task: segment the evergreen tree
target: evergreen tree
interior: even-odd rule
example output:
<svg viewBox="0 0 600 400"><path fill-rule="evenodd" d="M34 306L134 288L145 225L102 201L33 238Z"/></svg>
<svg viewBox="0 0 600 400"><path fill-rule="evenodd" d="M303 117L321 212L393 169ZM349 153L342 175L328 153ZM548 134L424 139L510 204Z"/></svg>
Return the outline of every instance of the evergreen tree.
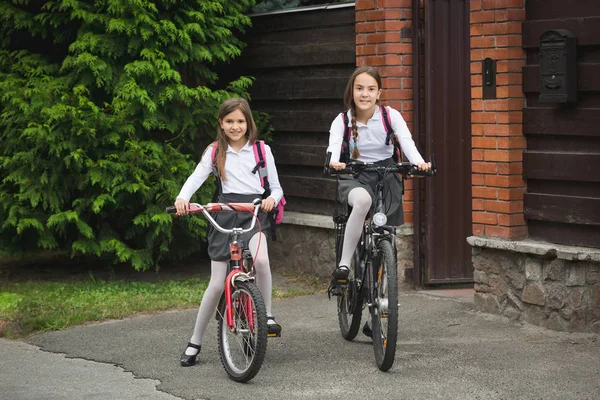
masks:
<svg viewBox="0 0 600 400"><path fill-rule="evenodd" d="M217 110L223 100L233 95L246 97L251 78L240 77L225 85L217 86L219 65L229 62L241 53L243 42L232 32L243 32L251 21L244 13L254 5L255 0L94 0L11 0L0 3L0 254L22 254L47 249L69 252L71 256L90 255L130 264L138 270L155 266L168 253L182 257L198 249L197 241L205 233L206 223L201 217L176 219L164 213L165 206L172 204L185 178L192 172L201 151L214 135ZM200 191L197 201L208 201L213 189L207 187Z"/></svg>

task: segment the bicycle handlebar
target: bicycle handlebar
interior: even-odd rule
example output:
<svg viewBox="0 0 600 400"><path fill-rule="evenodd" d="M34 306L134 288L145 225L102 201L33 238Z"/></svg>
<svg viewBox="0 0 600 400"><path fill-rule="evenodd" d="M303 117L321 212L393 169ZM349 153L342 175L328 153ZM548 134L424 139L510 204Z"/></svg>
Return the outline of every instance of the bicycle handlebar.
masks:
<svg viewBox="0 0 600 400"><path fill-rule="evenodd" d="M346 164L346 168L340 170L336 170L329 167L331 157L331 153L328 151L326 158L324 169L324 174L335 175L339 175L356 174L362 172L369 171L388 172L399 173L405 176L433 176L437 175L437 170L435 160L435 156L431 155L431 169L427 171L420 171L417 165L408 162L404 162L389 166L380 166L369 163L364 163L357 161L352 161Z"/></svg>
<svg viewBox="0 0 600 400"><path fill-rule="evenodd" d="M189 213L192 214L202 212L208 221L220 232L226 234L230 234L236 231L241 234L251 231L254 227L258 216L258 211L263 201L259 198L255 198L252 203L210 203L206 205L201 205L197 203L190 203ZM212 217L209 213L214 212L227 212L233 211L238 212L249 212L253 214L252 221L250 227L246 229L238 228L226 229L220 226ZM175 206L170 206L165 209L167 214L176 213L177 211Z"/></svg>

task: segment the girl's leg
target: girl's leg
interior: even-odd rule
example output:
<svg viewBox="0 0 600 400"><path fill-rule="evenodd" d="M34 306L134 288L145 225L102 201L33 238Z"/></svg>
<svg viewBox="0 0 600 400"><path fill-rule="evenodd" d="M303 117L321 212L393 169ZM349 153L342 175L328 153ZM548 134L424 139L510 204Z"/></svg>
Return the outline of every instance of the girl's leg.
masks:
<svg viewBox="0 0 600 400"><path fill-rule="evenodd" d="M224 284L228 270L228 261L211 261L211 277L208 286L205 291L200 305L196 320L193 334L190 339L190 343L200 346L202 343L204 331L216 309L219 300L224 290ZM184 355L193 356L198 354L199 350L192 347L187 347Z"/></svg>
<svg viewBox="0 0 600 400"><path fill-rule="evenodd" d="M254 264L256 273L256 283L263 297L266 307L267 315L271 315L272 295L272 279L268 254L267 240L264 233L258 233L253 236L249 242L249 248L254 260Z"/></svg>
<svg viewBox="0 0 600 400"><path fill-rule="evenodd" d="M348 203L352 208L352 210L347 221L339 266L347 266L350 264L352 257L361 235L365 218L370 209L372 202L371 196L369 195L368 191L363 188L358 187L351 190L348 196Z"/></svg>
<svg viewBox="0 0 600 400"><path fill-rule="evenodd" d="M272 332L279 334L281 329L275 322L272 313L272 276L271 274L268 253L267 239L264 233L258 233L253 236L249 242L249 249L254 259L254 263L256 274L256 283L263 297L268 317L268 324L273 326L277 325L279 332Z"/></svg>

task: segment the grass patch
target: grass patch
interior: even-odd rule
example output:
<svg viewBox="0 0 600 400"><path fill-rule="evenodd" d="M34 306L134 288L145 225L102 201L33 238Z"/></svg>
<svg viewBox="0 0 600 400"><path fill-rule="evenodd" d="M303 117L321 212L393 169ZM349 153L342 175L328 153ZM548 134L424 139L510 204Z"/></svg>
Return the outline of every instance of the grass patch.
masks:
<svg viewBox="0 0 600 400"><path fill-rule="evenodd" d="M127 280L107 280L97 279L90 275L90 279L84 280L41 281L37 280L20 282L0 283L0 337L16 338L53 330L63 330L77 325L109 319L119 319L142 313L149 313L175 309L196 308L199 304L209 281L196 278L171 280L159 280L155 282L146 282ZM326 288L318 279L307 275L287 275L285 285L273 288L273 299L284 299L321 292Z"/></svg>
<svg viewBox="0 0 600 400"><path fill-rule="evenodd" d="M273 297L275 298L284 299L319 293L326 293L328 285L328 280L326 279L309 274L303 273L297 273L285 272L282 274L285 279L285 287L274 287L273 292Z"/></svg>
<svg viewBox="0 0 600 400"><path fill-rule="evenodd" d="M108 319L118 319L141 313L160 311L176 308L186 308L198 306L208 282L196 279L162 281L154 283L143 282L107 281L92 279L84 282L42 282L38 281L18 282L0 285L0 321L4 321L4 337L17 337L52 330L61 330L80 324Z"/></svg>

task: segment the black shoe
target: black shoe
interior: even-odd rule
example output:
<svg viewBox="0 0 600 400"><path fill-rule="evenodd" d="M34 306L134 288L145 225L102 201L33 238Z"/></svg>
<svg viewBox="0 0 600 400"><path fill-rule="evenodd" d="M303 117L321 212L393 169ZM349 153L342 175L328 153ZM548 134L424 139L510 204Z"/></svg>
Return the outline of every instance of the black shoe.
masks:
<svg viewBox="0 0 600 400"><path fill-rule="evenodd" d="M341 286L347 285L348 283L349 270L347 266L338 266L332 274L330 285L328 289L328 296L330 300L332 296L342 296L342 290Z"/></svg>
<svg viewBox="0 0 600 400"><path fill-rule="evenodd" d="M332 275L334 279L336 279L339 281L347 281L349 274L349 270L347 266L338 266L334 271Z"/></svg>
<svg viewBox="0 0 600 400"><path fill-rule="evenodd" d="M280 337L282 329L280 325L275 322L276 323L273 323L267 324L268 329L267 334L268 337ZM267 318L268 320L275 321L273 316L268 316Z"/></svg>
<svg viewBox="0 0 600 400"><path fill-rule="evenodd" d="M349 270L347 266L338 266L334 271L332 274L331 283L332 286L339 285L346 285L348 282Z"/></svg>
<svg viewBox="0 0 600 400"><path fill-rule="evenodd" d="M201 348L201 345L197 345L190 342L187 344L186 351L188 346L196 349L199 351L194 355L186 355L185 351L185 349L180 358L180 365L186 367L195 365L196 361L196 358L200 352Z"/></svg>
<svg viewBox="0 0 600 400"><path fill-rule="evenodd" d="M363 327L362 330L363 334L367 336L368 337L372 338L372 330L369 326L367 322L366 322Z"/></svg>

